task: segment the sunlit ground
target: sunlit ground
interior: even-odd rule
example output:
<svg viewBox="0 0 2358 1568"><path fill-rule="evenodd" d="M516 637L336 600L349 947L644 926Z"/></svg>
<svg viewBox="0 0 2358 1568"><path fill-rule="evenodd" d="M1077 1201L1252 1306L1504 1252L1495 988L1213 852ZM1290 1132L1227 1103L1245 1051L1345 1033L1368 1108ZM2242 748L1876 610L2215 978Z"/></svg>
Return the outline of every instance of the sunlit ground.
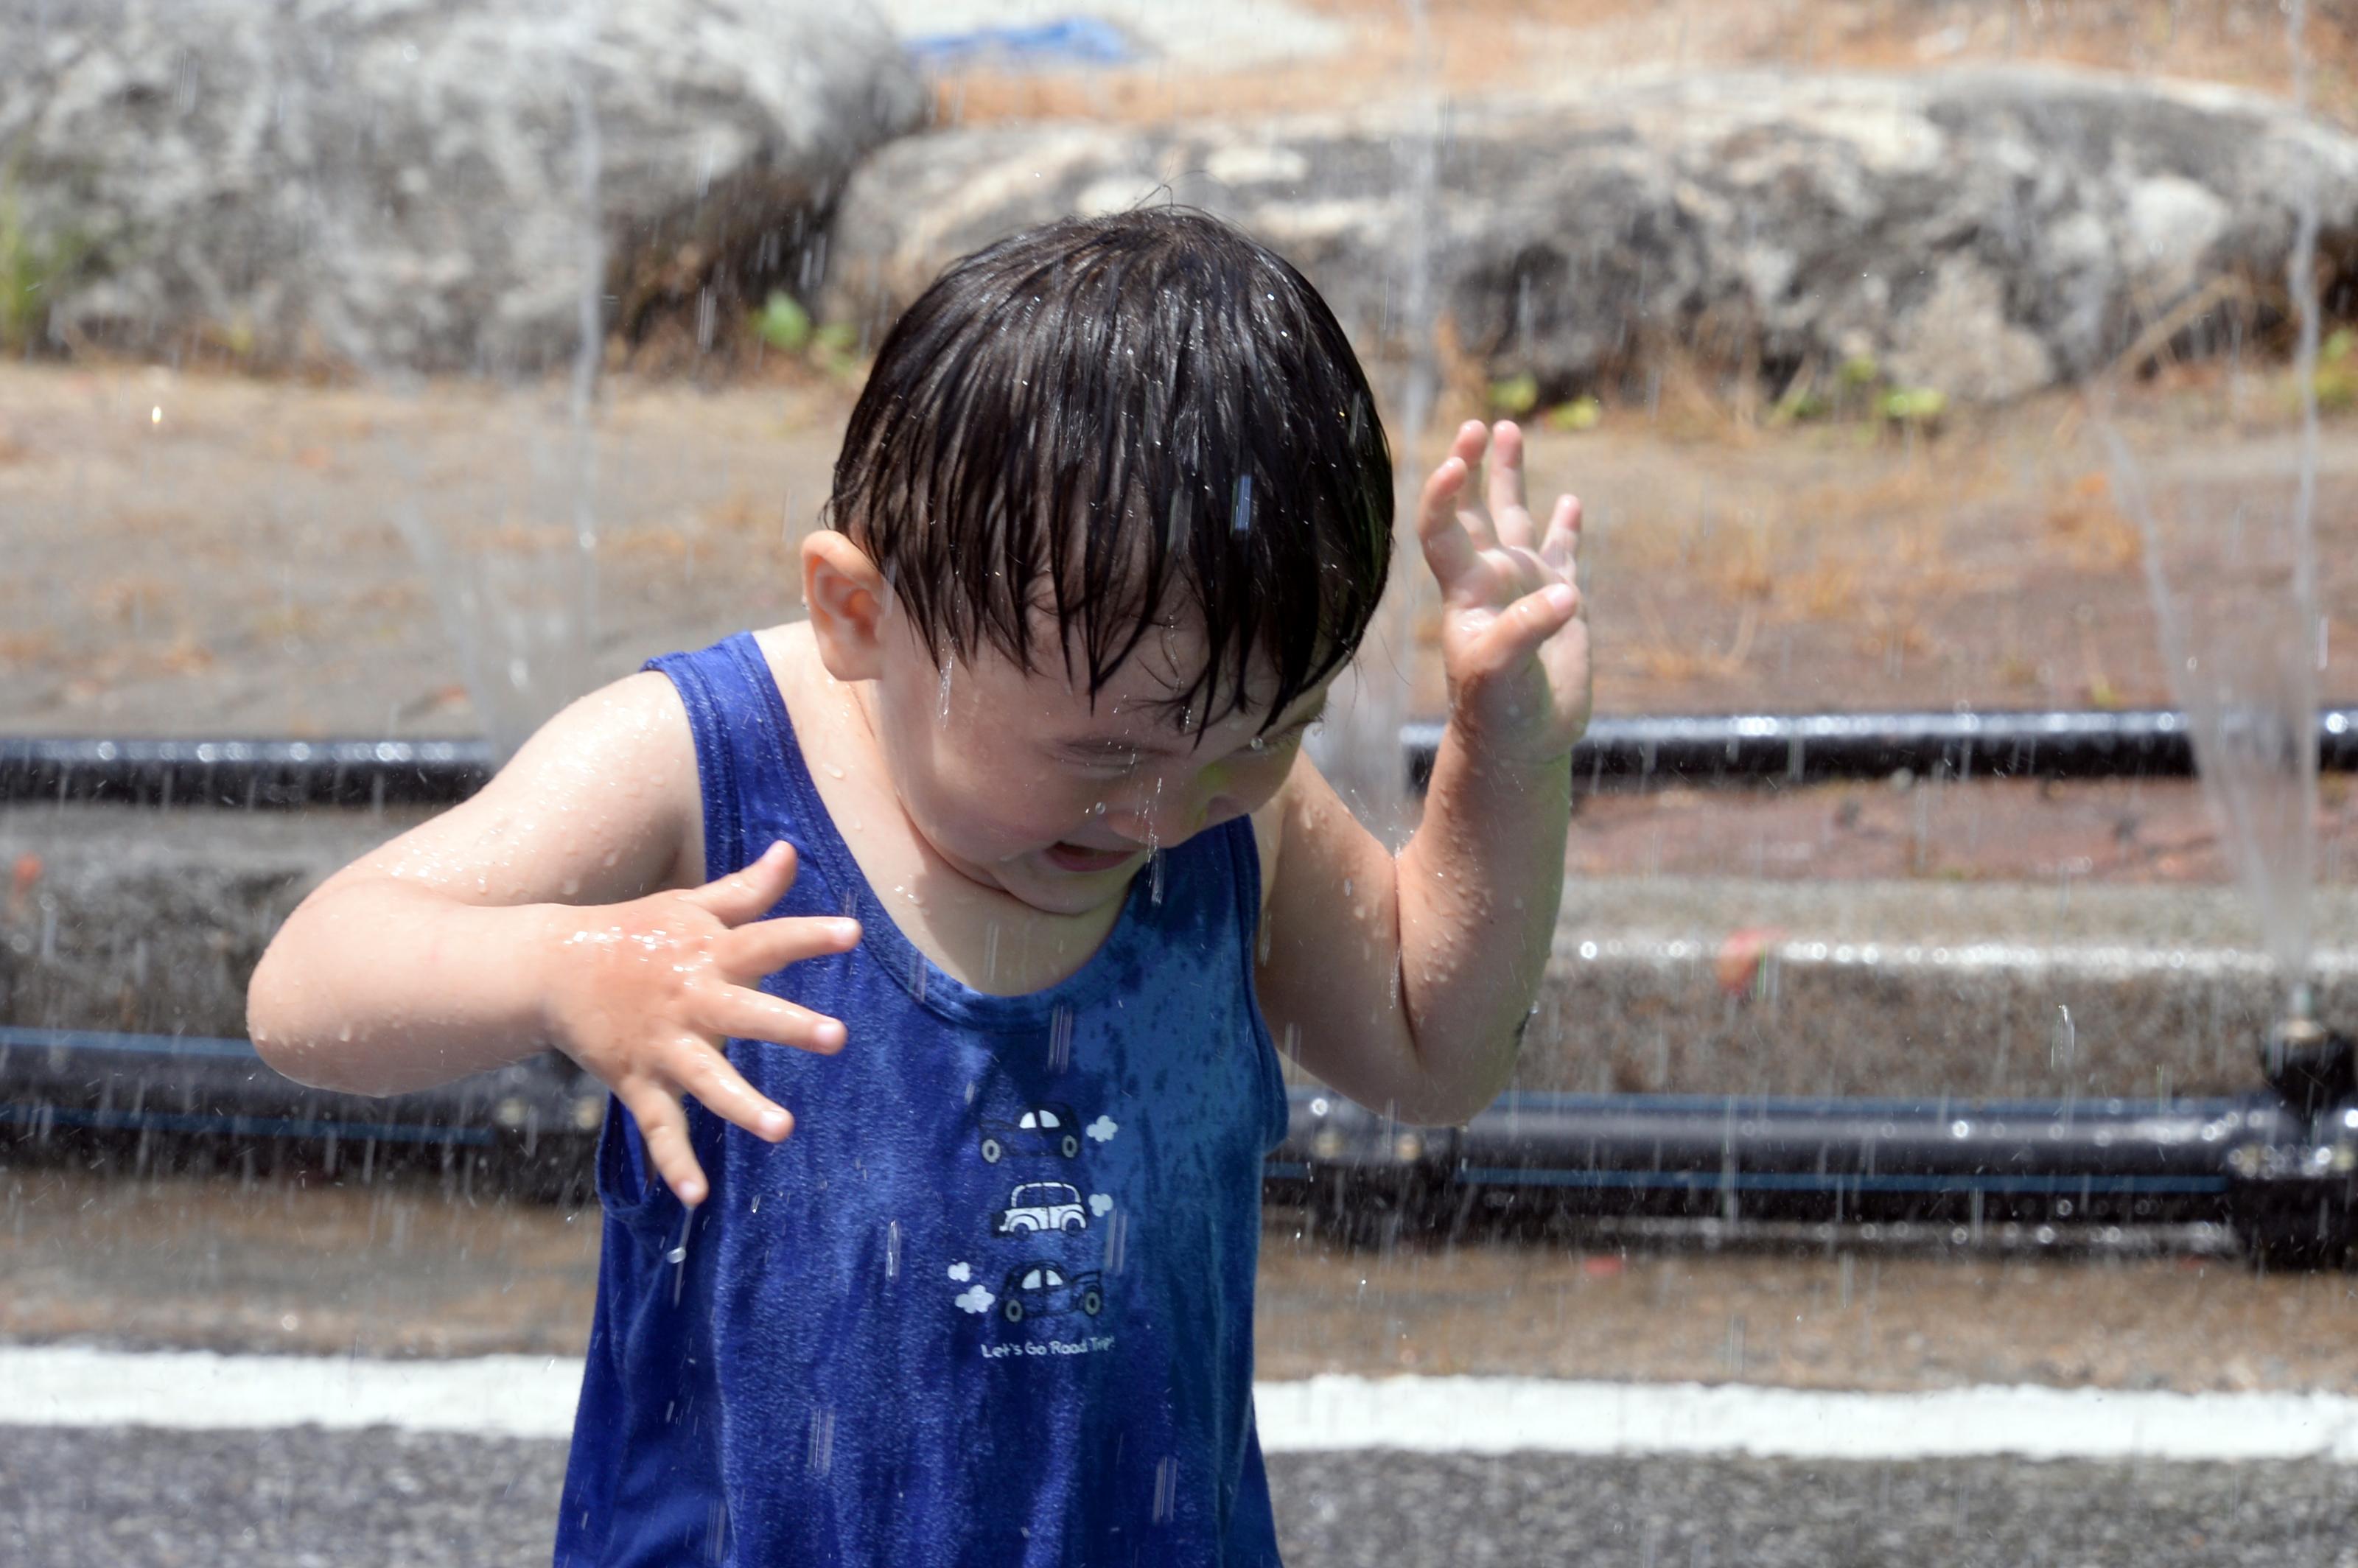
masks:
<svg viewBox="0 0 2358 1568"><path fill-rule="evenodd" d="M282 733L473 733L482 727L466 688L452 576L481 573L492 596L573 593L573 524L585 494L598 536L595 675L622 674L657 644L796 613L795 541L817 522L849 395L839 384L755 374L708 391L677 382L611 382L585 463L557 394L438 384L421 395L134 366L0 365L0 492L25 568L0 583L0 719L16 732L183 732L194 712L219 729ZM1531 489L1583 496L1603 712L2167 704L2136 526L2119 501L2084 398L2062 393L1910 431L1863 415L1779 423L1681 372L1653 399L1607 406L1595 428L1575 435L1531 422ZM2132 451L2228 499L2270 498L2295 470L2297 405L2285 373L2207 365L2127 386L2114 418ZM2331 413L2324 428L2317 520L2331 688L2349 665L2358 583L2358 439ZM1411 655L1422 708L1438 711L1437 670ZM418 558L419 527L448 557L440 580ZM1482 413L1478 386L1457 387L1444 415ZM1396 442L1437 457L1438 434Z"/></svg>

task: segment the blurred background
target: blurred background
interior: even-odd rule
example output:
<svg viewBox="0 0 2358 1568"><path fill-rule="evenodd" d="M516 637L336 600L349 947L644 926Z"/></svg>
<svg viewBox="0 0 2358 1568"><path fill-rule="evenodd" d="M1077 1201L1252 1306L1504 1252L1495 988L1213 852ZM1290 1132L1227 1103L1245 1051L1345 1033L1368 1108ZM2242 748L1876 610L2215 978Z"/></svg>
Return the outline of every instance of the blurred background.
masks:
<svg viewBox="0 0 2358 1568"><path fill-rule="evenodd" d="M1466 416L1522 421L1534 492L1583 496L1600 719L1582 753L1556 950L1514 1089L1465 1129L1401 1128L1296 1085L1294 1132L1271 1165L1260 1324L1262 1423L1290 1563L2358 1563L2358 1302L2348 1270L2358 1096L2344 1025L2358 1015L2358 12L2336 0L906 0L744 5L723 0L0 0L0 1559L41 1563L521 1563L546 1555L594 1291L598 1217L584 1163L605 1098L557 1057L396 1101L308 1094L258 1065L243 1038L243 984L276 923L329 871L466 794L557 706L656 654L796 614L795 557L879 335L947 260L1042 219L1175 200L1228 215L1303 267L1359 346L1410 489ZM1399 831L1443 708L1431 599L1406 569L1317 753L1372 823ZM256 1403L254 1357L344 1377ZM363 1376L449 1393L373 1405Z"/></svg>

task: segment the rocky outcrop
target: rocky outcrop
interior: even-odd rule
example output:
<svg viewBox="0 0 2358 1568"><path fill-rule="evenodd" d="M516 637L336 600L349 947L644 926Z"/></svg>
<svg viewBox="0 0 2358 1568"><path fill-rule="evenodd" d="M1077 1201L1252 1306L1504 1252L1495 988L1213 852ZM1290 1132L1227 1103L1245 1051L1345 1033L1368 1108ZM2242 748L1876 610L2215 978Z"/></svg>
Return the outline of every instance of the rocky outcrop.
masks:
<svg viewBox="0 0 2358 1568"><path fill-rule="evenodd" d="M1651 347L1675 341L1730 364L1758 362L1770 381L1866 357L1892 382L1996 401L2099 369L2142 340L2201 333L2234 300L2261 313L2279 307L2299 193L2314 179L2330 255L2358 232L2358 143L2266 100L2225 90L2047 70L1983 70L1913 77L1726 75L1670 79L1555 105L1455 106L1441 124L1403 114L1192 126L1155 133L1067 124L941 132L890 146L856 174L834 237L832 311L889 317L956 254L1052 215L1174 199L1227 213L1276 245L1310 273L1363 348L1397 347L1426 298L1463 347L1499 378L1531 373L1549 394L1566 395L1642 364Z"/></svg>
<svg viewBox="0 0 2358 1568"><path fill-rule="evenodd" d="M580 342L586 277L620 297L652 263L733 261L790 282L856 158L921 119L924 92L887 27L859 0L506 0L493 6L430 0L0 0L0 324L155 349L206 339L255 360L331 359L372 369L526 370L566 359Z"/></svg>

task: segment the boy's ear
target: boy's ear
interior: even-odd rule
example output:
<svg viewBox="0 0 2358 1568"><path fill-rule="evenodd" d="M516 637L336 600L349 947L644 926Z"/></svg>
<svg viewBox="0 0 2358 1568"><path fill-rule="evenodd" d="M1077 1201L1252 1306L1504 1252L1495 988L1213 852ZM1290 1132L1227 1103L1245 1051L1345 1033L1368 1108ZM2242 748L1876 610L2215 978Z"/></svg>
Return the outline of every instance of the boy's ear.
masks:
<svg viewBox="0 0 2358 1568"><path fill-rule="evenodd" d="M872 558L844 535L828 528L806 535L800 547L805 600L822 662L834 677L842 681L871 680L882 675L883 636L897 609L890 586Z"/></svg>

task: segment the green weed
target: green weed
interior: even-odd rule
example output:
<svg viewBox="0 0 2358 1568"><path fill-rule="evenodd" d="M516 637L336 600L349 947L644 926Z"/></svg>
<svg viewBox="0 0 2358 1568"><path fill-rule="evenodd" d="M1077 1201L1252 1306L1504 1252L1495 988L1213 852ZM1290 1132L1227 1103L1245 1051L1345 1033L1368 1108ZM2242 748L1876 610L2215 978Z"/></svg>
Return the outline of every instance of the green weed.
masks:
<svg viewBox="0 0 2358 1568"><path fill-rule="evenodd" d="M762 309L754 314L752 325L755 332L769 348L786 353L800 353L811 343L815 325L806 309L791 297L782 291L772 291Z"/></svg>
<svg viewBox="0 0 2358 1568"><path fill-rule="evenodd" d="M858 330L849 322L816 323L806 307L783 291L772 291L761 310L752 313L751 329L765 345L779 352L804 357L811 366L837 377L850 378L859 374Z"/></svg>
<svg viewBox="0 0 2358 1568"><path fill-rule="evenodd" d="M11 179L0 179L0 350L21 353L45 338L57 284L81 265L91 251L86 242L68 232L37 232L25 217Z"/></svg>
<svg viewBox="0 0 2358 1568"><path fill-rule="evenodd" d="M1494 413L1518 418L1530 412L1538 406L1540 390L1536 378L1528 372L1493 382L1488 388L1487 399Z"/></svg>

